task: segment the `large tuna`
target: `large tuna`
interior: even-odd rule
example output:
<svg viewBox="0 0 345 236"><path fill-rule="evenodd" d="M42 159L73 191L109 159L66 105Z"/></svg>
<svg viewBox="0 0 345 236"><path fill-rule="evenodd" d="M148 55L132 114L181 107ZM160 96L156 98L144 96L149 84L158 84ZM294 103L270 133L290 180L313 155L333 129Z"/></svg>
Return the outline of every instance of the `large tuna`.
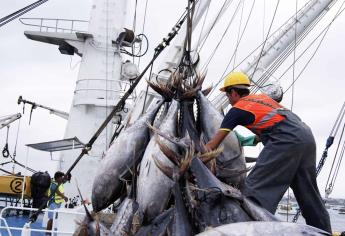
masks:
<svg viewBox="0 0 345 236"><path fill-rule="evenodd" d="M103 159L93 183L92 196L92 203L94 211L98 212L113 203L121 194L124 184L121 177L129 173L131 168L140 161L149 141L149 130L147 123L152 123L153 120L163 101L160 101L153 105L153 107L145 114L130 126L123 131L107 151L105 158Z"/></svg>
<svg viewBox="0 0 345 236"><path fill-rule="evenodd" d="M156 136L151 138L140 165L140 171L138 179L137 192L137 200L141 209L144 214L144 219L149 221L153 219L164 210L169 199L171 191L171 187L173 186L173 181L166 176L154 163L154 157L163 163L168 166L173 167L173 163L162 153L156 139L159 139L171 149L176 151L176 145L160 137ZM171 136L176 136L176 124L179 105L177 101L173 100L168 112L159 128L160 131Z"/></svg>
<svg viewBox="0 0 345 236"><path fill-rule="evenodd" d="M221 179L228 184L232 184L237 186L241 189L243 186L246 175L246 171L245 158L243 152L236 135L231 131L223 141L222 145L224 149L222 154L217 158L217 177ZM198 95L198 101L201 127L204 135L207 140L210 140L216 133L219 130L223 117L214 107L206 97L199 90Z"/></svg>
<svg viewBox="0 0 345 236"><path fill-rule="evenodd" d="M196 235L201 236L221 236L225 235L230 236L243 236L241 235L252 236L262 235L269 236L277 236L275 235L284 236L292 236L290 235L299 236L304 236L306 235L311 236L315 236L330 235L330 234L320 229L315 228L311 226L293 223L285 222L244 222L242 223L235 223L221 226L208 230Z"/></svg>
<svg viewBox="0 0 345 236"><path fill-rule="evenodd" d="M119 209L116 215L116 217L110 229L111 232L113 236L124 236L131 235L131 230L134 216L137 211L139 207L139 206L137 202L131 198L127 197L121 204Z"/></svg>

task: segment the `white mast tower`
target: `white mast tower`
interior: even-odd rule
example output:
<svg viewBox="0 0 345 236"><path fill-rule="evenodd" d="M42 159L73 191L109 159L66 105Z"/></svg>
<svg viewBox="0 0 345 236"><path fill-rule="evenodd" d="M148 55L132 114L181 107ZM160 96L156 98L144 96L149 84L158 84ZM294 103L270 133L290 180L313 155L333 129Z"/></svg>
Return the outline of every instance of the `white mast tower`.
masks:
<svg viewBox="0 0 345 236"><path fill-rule="evenodd" d="M69 138L76 137L84 143L87 143L106 118L121 96L127 88L129 84L121 74L122 62L122 57L120 53L120 45L124 39L119 40L119 35L123 31L127 9L127 0L94 0L92 6L91 15L89 23L88 32L79 32L72 29L70 33L58 32L58 28L53 32L48 32L26 31L25 34L28 38L39 41L59 45L60 53L71 55L75 53L82 57L77 81L69 114L67 126L65 131L64 138ZM73 197L77 195L76 185L73 180L77 180L82 193L86 196L90 198L92 185L97 167L102 156L108 147L112 135L113 127L112 121L100 135L88 155L85 155L72 171L72 179L71 184L64 185L67 197ZM63 171L67 171L80 153L80 150L71 150L61 152L59 169Z"/></svg>

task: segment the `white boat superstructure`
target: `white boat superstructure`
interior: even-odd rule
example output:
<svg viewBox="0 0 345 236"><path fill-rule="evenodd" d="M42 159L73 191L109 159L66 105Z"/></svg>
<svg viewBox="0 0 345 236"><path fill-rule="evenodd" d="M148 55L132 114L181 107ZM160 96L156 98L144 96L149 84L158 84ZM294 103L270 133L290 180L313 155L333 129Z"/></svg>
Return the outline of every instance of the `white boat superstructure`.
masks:
<svg viewBox="0 0 345 236"><path fill-rule="evenodd" d="M47 43L57 44L61 53L69 55L77 54L82 57L77 81L66 127L64 138L78 137L83 143L87 143L92 136L103 122L119 99L129 87L129 76L137 76L136 71L133 72L133 66L128 70L123 69L125 68L120 49L125 43L125 39L119 39L120 32L124 32L124 22L126 17L127 1L123 0L95 0L92 6L89 24L88 31L75 31L68 33L58 32L30 31L26 31L25 35L32 40L36 40ZM113 133L114 125L121 121L120 117L125 117L123 110L128 110L128 104L123 108L107 127L99 136L89 153L85 155L73 172L72 184L66 185L66 191L69 197L73 197L77 195L76 184L73 180L77 180L82 191L86 196L90 197L92 183L95 175L96 168L108 147ZM81 151L79 150L61 152L59 169L63 171L67 171Z"/></svg>

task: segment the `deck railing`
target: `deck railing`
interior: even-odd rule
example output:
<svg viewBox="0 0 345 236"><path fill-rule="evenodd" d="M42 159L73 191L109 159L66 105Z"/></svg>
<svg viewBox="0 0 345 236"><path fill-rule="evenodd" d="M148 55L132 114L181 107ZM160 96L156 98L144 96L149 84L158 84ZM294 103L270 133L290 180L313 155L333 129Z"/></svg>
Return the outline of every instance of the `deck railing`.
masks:
<svg viewBox="0 0 345 236"><path fill-rule="evenodd" d="M36 224L36 226L29 223L25 223L24 225L20 227L17 225L11 225L6 218L8 217L6 212L15 211L28 211L31 213L35 212L39 209L35 208L19 207L15 207L9 206L11 207L5 207L1 209L0 214L0 235L7 235L11 236L18 235L23 235L24 231L30 236L30 232L35 232L42 233L42 235L46 234L57 235L73 235L74 231L61 230L58 225L62 223L58 221L64 220L63 217L56 218L58 212L61 216L61 214L65 214L72 215L73 218L81 217L85 215L85 213L74 211L70 211L62 208L53 210L45 209L44 208L43 213L49 212L53 212L53 221L52 230L47 230L42 226L39 229ZM43 222L43 217L41 216L35 221L42 225ZM75 222L70 222L70 224L75 224ZM29 217L26 218L29 219Z"/></svg>
<svg viewBox="0 0 345 236"><path fill-rule="evenodd" d="M88 25L88 21L82 20L63 19L51 18L20 18L19 20L22 24L38 28L40 32L60 32L64 33L83 32L87 32Z"/></svg>

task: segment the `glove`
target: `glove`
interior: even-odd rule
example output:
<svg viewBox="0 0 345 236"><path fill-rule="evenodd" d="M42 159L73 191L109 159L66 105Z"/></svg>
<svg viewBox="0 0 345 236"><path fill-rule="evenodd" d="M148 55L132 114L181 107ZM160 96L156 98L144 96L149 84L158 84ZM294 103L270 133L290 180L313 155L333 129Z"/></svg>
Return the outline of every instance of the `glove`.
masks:
<svg viewBox="0 0 345 236"><path fill-rule="evenodd" d="M234 131L239 141L241 146L256 146L256 144L255 139L256 135L253 135L245 137L240 134L235 130Z"/></svg>

